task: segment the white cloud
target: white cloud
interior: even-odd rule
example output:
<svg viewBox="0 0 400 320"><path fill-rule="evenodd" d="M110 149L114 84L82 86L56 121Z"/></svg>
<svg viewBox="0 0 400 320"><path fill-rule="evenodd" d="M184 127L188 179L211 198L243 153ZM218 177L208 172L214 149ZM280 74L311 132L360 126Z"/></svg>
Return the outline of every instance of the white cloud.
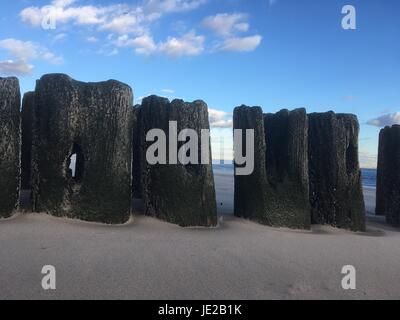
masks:
<svg viewBox="0 0 400 320"><path fill-rule="evenodd" d="M54 37L52 41L53 43L64 40L67 36L67 34L65 33L60 33L55 36Z"/></svg>
<svg viewBox="0 0 400 320"><path fill-rule="evenodd" d="M248 17L247 14L240 13L230 14L226 13L223 13L208 17L203 20L202 25L216 33L218 36L225 37L231 36L234 32L247 32L249 29L249 25L246 21Z"/></svg>
<svg viewBox="0 0 400 320"><path fill-rule="evenodd" d="M25 42L18 40L10 38L9 39L5 39L0 41L0 48L1 48L8 51L11 55L17 59L21 60L36 59L38 56L38 50L37 45L29 41Z"/></svg>
<svg viewBox="0 0 400 320"><path fill-rule="evenodd" d="M374 119L369 120L367 123L368 124L373 126L380 127L390 126L396 124L400 124L400 112L395 112L397 113L390 114L386 114Z"/></svg>
<svg viewBox="0 0 400 320"><path fill-rule="evenodd" d="M159 45L159 51L170 56L176 57L185 56L193 56L201 54L204 50L204 43L205 39L204 36L198 35L193 31L190 31L180 38L172 37L168 37L168 39L164 42Z"/></svg>
<svg viewBox="0 0 400 320"><path fill-rule="evenodd" d="M118 48L132 48L136 54L146 55L158 53L167 55L172 57L191 56L199 55L205 51L207 41L203 35L197 34L194 30L179 36L170 36L165 39L155 40L152 35L151 28L160 18L167 14L183 12L195 10L209 0L144 0L138 1L134 4L126 2L107 4L82 5L79 0L53 0L43 7L31 6L24 9L19 13L22 21L39 28L43 22L50 14L54 19L57 28L64 24L87 27L88 30L101 32L108 31L108 35L104 40L105 42L99 50L104 54L113 55L118 53ZM223 38L213 47L223 51L253 51L260 43L262 39L260 35L241 37L237 34L248 32L250 27L247 21L249 15L242 13L236 13L230 14L223 13L204 19L203 25L212 30L219 36ZM89 43L101 42L100 35L86 38ZM47 53L43 55L59 64L60 59Z"/></svg>
<svg viewBox="0 0 400 320"><path fill-rule="evenodd" d="M86 41L91 43L95 43L99 41L99 39L93 36L90 36L86 38Z"/></svg>
<svg viewBox="0 0 400 320"><path fill-rule="evenodd" d="M21 61L5 60L7 61L0 61L0 74L5 75L11 75L16 76L27 75L31 74L34 67L33 66L28 64L24 61L19 60Z"/></svg>
<svg viewBox="0 0 400 320"><path fill-rule="evenodd" d="M221 13L216 15L205 18L202 23L203 26L213 31L217 36L223 39L216 41L214 48L220 51L226 51L247 52L254 51L260 44L263 38L259 35L247 36L239 36L239 33L245 33L249 31L250 25L248 22L248 15L244 13L235 13L231 14L225 13Z"/></svg>
<svg viewBox="0 0 400 320"><path fill-rule="evenodd" d="M261 44L262 40L262 36L258 35L253 36L243 37L238 37L226 39L223 43L219 48L219 50L226 51L247 52L249 52L253 51Z"/></svg>
<svg viewBox="0 0 400 320"><path fill-rule="evenodd" d="M135 48L135 52L139 54L146 54L144 55L150 54L156 51L157 50L157 46L154 41L152 37L148 35L143 35L132 40L132 44Z"/></svg>
<svg viewBox="0 0 400 320"><path fill-rule="evenodd" d="M146 55L156 53L160 53L175 57L184 56L191 56L200 54L203 50L204 37L196 34L193 30L178 38L169 36L165 42L156 43L150 35L145 34L135 38L131 38L127 35L119 36L113 43L118 47L132 47L137 54L144 54Z"/></svg>
<svg viewBox="0 0 400 320"><path fill-rule="evenodd" d="M30 24L34 26L40 26L45 15L39 8L35 7L29 7L20 12L20 16L23 22L29 23Z"/></svg>
<svg viewBox="0 0 400 320"><path fill-rule="evenodd" d="M111 17L111 20L109 22L105 22L100 26L100 30L107 30L121 34L132 33L139 34L144 32L146 28L143 26L141 24L144 19L140 12L132 12L130 13L126 13L121 15L119 14L114 17Z"/></svg>
<svg viewBox="0 0 400 320"><path fill-rule="evenodd" d="M209 116L210 126L214 128L232 128L233 124L232 118L231 118L229 114L223 111L212 109L209 108L208 113L209 111Z"/></svg>
<svg viewBox="0 0 400 320"><path fill-rule="evenodd" d="M123 35L118 37L113 43L118 47L130 47L134 48L135 52L138 54L143 54L147 55L153 53L157 51L157 46L152 37L146 34L143 35L138 37L132 38L131 38L127 35Z"/></svg>
<svg viewBox="0 0 400 320"><path fill-rule="evenodd" d="M99 25L103 23L106 16L115 10L114 6L102 7L89 6L73 7L67 7L74 2L62 1L60 2L65 2L64 5L58 5L54 2L47 6L41 7L29 7L24 9L20 12L20 16L23 22L25 22L37 27L42 25L42 21L49 17L53 18L57 25L72 22L79 25Z"/></svg>
<svg viewBox="0 0 400 320"><path fill-rule="evenodd" d="M171 89L162 89L161 92L167 94L173 94L175 91Z"/></svg>
<svg viewBox="0 0 400 320"><path fill-rule="evenodd" d="M131 40L128 35L120 35L113 43L119 47L127 47L131 45L132 44ZM110 40L112 39L111 37Z"/></svg>
<svg viewBox="0 0 400 320"><path fill-rule="evenodd" d="M41 46L36 43L29 41L23 41L11 38L8 39L0 40L0 49L6 50L14 59L19 61L38 60L44 60L49 62L53 64L62 64L64 59L60 56L58 56L51 52L46 48Z"/></svg>
<svg viewBox="0 0 400 320"><path fill-rule="evenodd" d="M121 34L134 33L139 35L147 32L150 24L164 15L168 13L189 11L197 9L200 5L204 4L207 0L145 0L138 5L134 5L125 3L121 3L106 5L83 5L85 6L73 5L79 1L69 0L54 0L49 5L40 7L32 6L24 9L20 12L20 16L23 21L37 27L41 26L43 20L47 17L51 16L55 21L56 25L70 23L77 25L93 25L98 27L99 31L108 30Z"/></svg>

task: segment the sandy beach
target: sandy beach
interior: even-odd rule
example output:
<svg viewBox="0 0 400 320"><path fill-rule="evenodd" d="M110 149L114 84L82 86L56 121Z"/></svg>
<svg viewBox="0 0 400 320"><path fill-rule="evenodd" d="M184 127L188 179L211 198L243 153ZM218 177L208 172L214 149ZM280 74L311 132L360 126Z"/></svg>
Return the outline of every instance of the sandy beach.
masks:
<svg viewBox="0 0 400 320"><path fill-rule="evenodd" d="M271 228L233 217L232 175L216 174L216 181L219 209L221 215L219 227L214 229L191 228L185 229L147 217L136 216L131 223L121 226L108 226L56 218L41 214L21 214L9 219L0 221L0 299L333 299L400 299L400 231L385 225L384 219L368 215L368 229L366 233L354 233L325 226L314 226L311 232ZM41 287L41 268L49 264L55 266L57 273L57 291L44 291ZM349 264L355 266L357 271L357 291L344 291L341 286L342 267ZM365 194L368 211L372 212L374 207L374 189L366 189Z"/></svg>

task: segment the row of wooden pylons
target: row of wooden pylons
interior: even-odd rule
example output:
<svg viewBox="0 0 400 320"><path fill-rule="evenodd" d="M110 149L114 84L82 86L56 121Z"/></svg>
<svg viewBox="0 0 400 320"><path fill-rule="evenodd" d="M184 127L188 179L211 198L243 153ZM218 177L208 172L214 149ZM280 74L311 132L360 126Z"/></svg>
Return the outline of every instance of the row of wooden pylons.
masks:
<svg viewBox="0 0 400 320"><path fill-rule="evenodd" d="M31 189L32 211L112 224L125 223L131 216L131 195L144 201L145 214L184 226L214 226L218 223L214 181L210 155L210 164L188 165L150 165L146 159L146 151L152 142L146 142L146 133L153 128L162 129L168 135L169 121L177 121L179 132L184 129L193 129L201 136L201 129L209 129L208 108L202 100L190 103L153 96L143 99L141 106L133 106L133 93L129 86L114 80L98 83L83 83L61 74L50 74L37 81L35 91L24 94L20 113L20 92L17 78L0 78L0 217L8 217L19 208L19 189ZM242 106L234 110L234 129L254 129L254 172L245 176L235 175L235 215L272 226L308 229L313 224L327 224L356 231L365 231L365 211L358 157L358 143L359 125L355 115L330 113L309 114L303 109L291 111L283 110L276 114L263 114L261 108ZM399 148L400 140L398 126L382 130L378 175L378 214L386 214L390 223L399 224ZM73 154L76 162L75 171L69 170ZM243 150L247 142L244 137Z"/></svg>
<svg viewBox="0 0 400 320"><path fill-rule="evenodd" d="M263 114L261 108L243 106L235 109L234 116L234 129L255 129L255 172L249 176L237 176L235 182L235 203L235 211L237 215L271 225L294 228L309 229L311 224L327 224L356 231L365 231L365 210L358 156L358 143L359 127L357 117L349 114L321 113L307 114L305 109L298 109L293 111L283 110L275 114Z"/></svg>

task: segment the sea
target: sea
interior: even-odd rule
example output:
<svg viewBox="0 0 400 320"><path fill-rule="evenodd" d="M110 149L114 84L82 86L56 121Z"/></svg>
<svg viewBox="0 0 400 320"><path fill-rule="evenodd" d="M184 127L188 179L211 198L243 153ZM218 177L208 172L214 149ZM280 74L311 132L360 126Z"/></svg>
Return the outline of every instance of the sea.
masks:
<svg viewBox="0 0 400 320"><path fill-rule="evenodd" d="M372 188L376 188L376 184L377 170L375 169L361 169L362 175L362 181L363 187ZM225 174L234 174L234 167L233 163L226 162L222 163L218 161L214 161L213 164L213 169L214 173Z"/></svg>

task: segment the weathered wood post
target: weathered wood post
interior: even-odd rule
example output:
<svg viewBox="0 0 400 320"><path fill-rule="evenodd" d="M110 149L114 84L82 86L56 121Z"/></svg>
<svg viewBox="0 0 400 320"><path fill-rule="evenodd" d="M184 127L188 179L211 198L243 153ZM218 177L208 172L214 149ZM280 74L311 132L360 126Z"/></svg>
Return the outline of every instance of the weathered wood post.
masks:
<svg viewBox="0 0 400 320"><path fill-rule="evenodd" d="M9 78L0 78L0 218L4 218L9 217L18 206L19 202L20 176L20 117L20 90L18 78L11 77Z"/></svg>
<svg viewBox="0 0 400 320"><path fill-rule="evenodd" d="M115 224L124 223L130 218L131 206L132 168L132 113L133 97L132 90L129 86L114 80L96 83L85 83L73 80L69 76L60 74L49 74L37 81L35 97L33 147L33 206L35 211L43 211L58 216L66 216L84 220Z"/></svg>
<svg viewBox="0 0 400 320"><path fill-rule="evenodd" d="M385 215L388 223L395 226L400 226L400 125L394 125L391 127L386 127L380 131L379 147L377 183L376 213L379 215Z"/></svg>
<svg viewBox="0 0 400 320"><path fill-rule="evenodd" d="M291 111L283 110L275 114L262 114L261 108L242 106L235 109L234 114L234 129L242 129L242 150L235 150L235 154L245 152L247 143L246 130L254 130L254 151L254 171L249 175L235 176L235 215L271 226L305 229L310 229L309 183L308 178L308 141L307 137L308 131L308 123L306 111L302 109Z"/></svg>
<svg viewBox="0 0 400 320"><path fill-rule="evenodd" d="M208 227L217 225L217 215L215 191L211 159L211 150L208 154L206 164L201 163L201 141L198 141L198 146L197 164L182 164L178 160L177 164L171 164L172 159L177 160L178 150L171 151L170 142L179 139L176 135L187 129L194 130L198 138L202 138L202 129L209 130L208 107L203 101L196 101L192 103L187 103L181 100L174 100L170 103L168 99L155 96L151 96L144 99L140 108L141 152L142 196L147 214L184 227L197 226L204 226ZM166 138L167 164L152 164L148 162L147 152L154 141L146 141L146 135L153 129L161 129ZM170 132L170 122L176 122L176 133ZM179 150L185 142L180 141L178 145Z"/></svg>
<svg viewBox="0 0 400 320"><path fill-rule="evenodd" d="M267 194L269 215L271 220L272 225L286 227L302 229L309 229L311 222L311 211L309 199L308 144L308 118L305 109L297 109L293 111L283 110L275 114L264 114L264 120L266 143L266 168L268 185Z"/></svg>
<svg viewBox="0 0 400 320"><path fill-rule="evenodd" d="M250 107L243 105L234 109L233 118L233 130L241 130L242 141L240 150L237 144L240 141L236 141L234 150L236 160L239 155L247 156L246 151L248 144L252 145L253 141L247 141L247 137L246 130L253 130L254 134L254 150L249 150L254 153L254 169L252 173L248 175L238 175L237 168L243 167L235 162L234 210L235 216L252 220L264 224L272 225L271 218L268 213L266 161L266 149L264 123L263 113L261 107Z"/></svg>
<svg viewBox="0 0 400 320"><path fill-rule="evenodd" d="M332 112L327 113L315 113L309 115L309 161L310 183L310 199L312 210L312 222L318 224L330 224L336 227L345 228L355 231L365 231L365 209L358 155L358 146L359 124L356 116L349 114L336 114Z"/></svg>

